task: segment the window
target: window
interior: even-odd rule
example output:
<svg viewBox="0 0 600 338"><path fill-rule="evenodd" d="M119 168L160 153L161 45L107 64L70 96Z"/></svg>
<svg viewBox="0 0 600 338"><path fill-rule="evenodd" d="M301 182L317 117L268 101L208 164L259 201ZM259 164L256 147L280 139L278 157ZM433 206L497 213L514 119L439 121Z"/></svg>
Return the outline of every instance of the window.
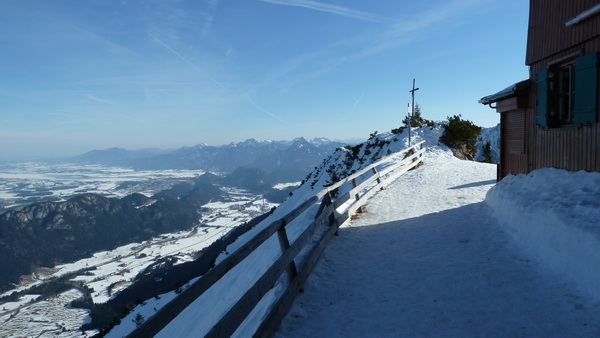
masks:
<svg viewBox="0 0 600 338"><path fill-rule="evenodd" d="M568 124L573 122L574 113L573 115L574 91L575 63L573 59L572 61L554 68L550 74L553 81L550 82L550 96L552 101L551 104L550 117L553 121L553 124Z"/></svg>
<svg viewBox="0 0 600 338"><path fill-rule="evenodd" d="M567 125L585 123L595 123L597 119L598 69L598 54L594 53L553 63L549 68L536 73L536 123L541 126L556 127Z"/></svg>

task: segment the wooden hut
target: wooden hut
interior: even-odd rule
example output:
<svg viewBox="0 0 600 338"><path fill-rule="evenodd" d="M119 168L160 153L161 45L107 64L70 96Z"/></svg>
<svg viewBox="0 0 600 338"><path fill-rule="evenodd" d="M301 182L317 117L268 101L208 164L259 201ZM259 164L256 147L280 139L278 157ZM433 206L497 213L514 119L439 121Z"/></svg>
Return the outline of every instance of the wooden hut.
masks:
<svg viewBox="0 0 600 338"><path fill-rule="evenodd" d="M517 83L497 93L482 98L479 102L488 105L501 114L501 153L498 171L498 180L509 174L528 173L541 167L552 167L575 171L600 171L600 87L598 83L598 57L600 50L600 3L596 0L530 0L530 6L526 61L530 74L529 79Z"/></svg>

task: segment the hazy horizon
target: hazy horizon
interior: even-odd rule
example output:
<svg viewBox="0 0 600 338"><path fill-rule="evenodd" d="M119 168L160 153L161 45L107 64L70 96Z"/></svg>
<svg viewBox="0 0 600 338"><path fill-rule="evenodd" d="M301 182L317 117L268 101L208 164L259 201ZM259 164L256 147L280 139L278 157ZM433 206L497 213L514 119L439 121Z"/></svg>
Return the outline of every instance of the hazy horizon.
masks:
<svg viewBox="0 0 600 338"><path fill-rule="evenodd" d="M418 88L415 98L426 119L439 120L457 114L483 127L496 126L500 116L493 110L477 101L529 76L524 62L527 32L528 3L493 0L465 0L416 2L388 1L366 2L354 0L337 3L307 0L211 0L175 3L152 0L141 2L7 0L0 2L0 38L4 51L0 71L0 159L20 157L61 156L114 147L133 149L152 147L166 149L205 143L218 145L249 139L290 139L297 136L336 139L366 138L373 131L386 131L399 126L407 111L413 77Z"/></svg>
<svg viewBox="0 0 600 338"><path fill-rule="evenodd" d="M5 162L42 161L46 160L50 161L55 160L61 160L81 155L95 151L104 151L114 149L120 149L128 151L136 151L153 150L166 152L188 147L194 147L200 145L205 145L217 147L224 146L234 143L241 143L253 139L259 142L289 142L299 138L304 138L309 141L314 140L312 139L326 138L333 142L345 143L352 144L362 142L367 140L368 134L367 137L346 139L330 139L326 137L320 137L308 138L301 136L295 137L288 139L280 139L276 140L251 138L235 142L227 142L219 144L210 144L203 142L191 145L184 145L177 147L166 148L152 147L129 148L117 146L105 148L89 149L78 152L68 153L53 155L50 154L46 155L24 155L8 156L0 159L0 163Z"/></svg>

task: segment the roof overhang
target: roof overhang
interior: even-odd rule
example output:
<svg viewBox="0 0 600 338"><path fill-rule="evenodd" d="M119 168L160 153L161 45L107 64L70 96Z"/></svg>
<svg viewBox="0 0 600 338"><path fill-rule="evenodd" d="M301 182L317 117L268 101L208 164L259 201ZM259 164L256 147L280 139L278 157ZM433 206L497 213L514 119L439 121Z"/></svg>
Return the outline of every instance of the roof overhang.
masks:
<svg viewBox="0 0 600 338"><path fill-rule="evenodd" d="M494 94L489 95L482 98L477 102L486 105L490 105L493 103L515 97L521 95L527 94L529 91L529 79L527 79L512 85Z"/></svg>

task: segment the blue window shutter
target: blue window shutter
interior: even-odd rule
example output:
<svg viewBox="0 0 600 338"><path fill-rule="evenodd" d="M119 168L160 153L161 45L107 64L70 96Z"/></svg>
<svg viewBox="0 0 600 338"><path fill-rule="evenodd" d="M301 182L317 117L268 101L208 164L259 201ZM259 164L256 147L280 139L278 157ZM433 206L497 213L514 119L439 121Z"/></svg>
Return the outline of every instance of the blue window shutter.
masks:
<svg viewBox="0 0 600 338"><path fill-rule="evenodd" d="M593 53L591 54L584 55L576 59L575 70L575 84L574 88L575 92L574 103L574 119L575 123L593 123L597 122L597 106L598 84L598 53Z"/></svg>
<svg viewBox="0 0 600 338"><path fill-rule="evenodd" d="M548 98L549 94L548 81L548 70L544 69L536 74L536 124L539 126L548 126L548 120L547 116L548 110Z"/></svg>

